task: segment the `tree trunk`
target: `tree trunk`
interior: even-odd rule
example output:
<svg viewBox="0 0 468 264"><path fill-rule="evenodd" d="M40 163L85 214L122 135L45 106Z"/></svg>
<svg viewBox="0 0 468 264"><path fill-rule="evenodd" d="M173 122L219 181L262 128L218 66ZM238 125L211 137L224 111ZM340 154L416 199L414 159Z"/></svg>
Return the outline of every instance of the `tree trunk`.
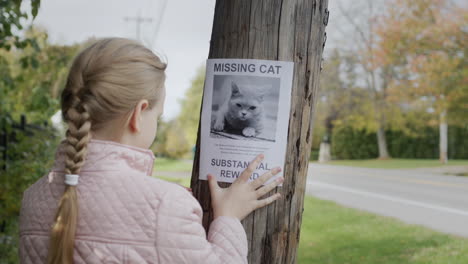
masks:
<svg viewBox="0 0 468 264"><path fill-rule="evenodd" d="M379 159L386 159L390 158L389 153L388 155L388 150L386 142L385 130L383 126L381 125L379 125L379 127L377 131L378 146L379 154Z"/></svg>
<svg viewBox="0 0 468 264"><path fill-rule="evenodd" d="M329 136L327 136L332 134L332 131L333 125L331 125L331 122L327 122L326 128L327 131L325 135L322 139L322 141L320 145L319 150L318 162L321 163L326 163L330 161L331 161L331 146L329 138Z"/></svg>
<svg viewBox="0 0 468 264"><path fill-rule="evenodd" d="M440 122L439 135L440 133L439 148L440 151L439 156L440 162L444 164L447 164L448 160L448 127L446 119L446 111L444 110L440 115Z"/></svg>
<svg viewBox="0 0 468 264"><path fill-rule="evenodd" d="M320 145L319 151L319 155L318 162L321 163L326 163L330 161L331 161L331 147L329 143L324 141Z"/></svg>
<svg viewBox="0 0 468 264"><path fill-rule="evenodd" d="M318 88L323 48L325 43L325 27L328 21L327 0L235 0L217 0L210 47L209 58L241 58L291 61L295 63L292 91L286 162L278 165L283 166L285 182L270 194L280 191L284 197L270 206L257 210L242 221L248 237L249 247L249 263L295 263L301 223L308 165L311 148L312 130L312 115ZM198 180L200 130L199 128L191 185L195 196L201 203L204 213L203 223L206 229L212 220L212 213L210 197L207 181Z"/></svg>

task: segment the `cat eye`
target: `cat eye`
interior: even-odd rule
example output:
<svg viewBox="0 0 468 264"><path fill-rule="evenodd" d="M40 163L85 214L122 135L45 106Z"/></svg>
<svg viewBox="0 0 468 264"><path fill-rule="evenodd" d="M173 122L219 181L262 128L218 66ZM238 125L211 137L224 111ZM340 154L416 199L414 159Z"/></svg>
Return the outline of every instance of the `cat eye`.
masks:
<svg viewBox="0 0 468 264"><path fill-rule="evenodd" d="M237 103L236 105L239 107L242 107L241 104Z"/></svg>
<svg viewBox="0 0 468 264"><path fill-rule="evenodd" d="M253 110L257 109L256 108L255 106L252 106L248 109Z"/></svg>

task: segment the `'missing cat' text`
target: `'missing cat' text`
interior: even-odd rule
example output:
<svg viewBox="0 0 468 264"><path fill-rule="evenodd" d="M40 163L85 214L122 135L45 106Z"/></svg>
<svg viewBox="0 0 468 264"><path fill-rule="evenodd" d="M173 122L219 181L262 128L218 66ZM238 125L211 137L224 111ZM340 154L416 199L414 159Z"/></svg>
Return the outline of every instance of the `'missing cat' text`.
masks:
<svg viewBox="0 0 468 264"><path fill-rule="evenodd" d="M251 64L245 63L214 63L214 72L248 72L253 73L257 71L257 66L258 66L258 70L260 73L269 74L280 74L281 65L270 65L262 64L258 65L254 64L250 63Z"/></svg>

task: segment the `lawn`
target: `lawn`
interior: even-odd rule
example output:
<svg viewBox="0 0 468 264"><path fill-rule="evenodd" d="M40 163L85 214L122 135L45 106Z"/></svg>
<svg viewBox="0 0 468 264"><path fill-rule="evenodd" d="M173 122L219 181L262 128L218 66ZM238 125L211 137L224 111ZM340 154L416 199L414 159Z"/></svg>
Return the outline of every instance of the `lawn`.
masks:
<svg viewBox="0 0 468 264"><path fill-rule="evenodd" d="M374 159L370 160L337 160L329 162L326 164L334 165L338 165L358 167L372 168L393 169L401 168L402 169L408 169L415 168L430 167L451 166L455 165L462 166L468 166L468 160L449 160L447 165L441 164L438 160L422 159L395 159L381 160Z"/></svg>
<svg viewBox="0 0 468 264"><path fill-rule="evenodd" d="M446 165L441 164L438 160L424 159L395 159L381 160L374 159L370 160L336 160L326 163L332 165L337 165L357 167L373 168L394 169L400 168L405 169L429 167L454 166L468 166L468 160L449 160L448 164ZM192 162L188 160L179 160L163 158L157 158L155 161L155 170L164 172L168 171L173 172L190 172L192 168Z"/></svg>
<svg viewBox="0 0 468 264"><path fill-rule="evenodd" d="M194 163L190 160L182 160L163 158L156 158L154 164L154 168L156 171L171 172L190 172L192 169L192 165Z"/></svg>
<svg viewBox="0 0 468 264"><path fill-rule="evenodd" d="M397 220L340 206L332 202L321 200L307 196L305 201L297 263L340 264L404 264L408 263L415 264L468 264L468 239L460 238L439 233L423 227L405 224ZM190 179L162 178L188 187Z"/></svg>
<svg viewBox="0 0 468 264"><path fill-rule="evenodd" d="M190 181L191 179L189 177L185 178L177 178L161 176L156 176L156 178L161 179L167 181L176 183L185 187L190 187Z"/></svg>
<svg viewBox="0 0 468 264"><path fill-rule="evenodd" d="M332 202L306 197L301 232L301 236L298 254L298 263L343 264L402 264L406 263L423 264L464 264L468 263L468 239L464 239L439 233L419 226L409 225L393 219L372 214L353 209L342 207Z"/></svg>

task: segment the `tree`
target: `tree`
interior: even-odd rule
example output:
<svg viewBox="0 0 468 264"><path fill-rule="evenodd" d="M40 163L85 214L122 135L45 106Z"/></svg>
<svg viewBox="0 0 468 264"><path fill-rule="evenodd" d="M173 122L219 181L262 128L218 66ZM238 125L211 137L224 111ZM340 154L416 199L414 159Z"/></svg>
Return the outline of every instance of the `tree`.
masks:
<svg viewBox="0 0 468 264"><path fill-rule="evenodd" d="M373 111L368 111L371 106L371 99L366 91L356 85L356 77L355 56L343 55L338 49L334 49L329 57L325 62L320 79L320 89L315 120L314 131L315 142L325 141L320 144L320 153L325 156L332 156L329 152L330 149L328 145L336 125L344 125L352 127L356 129L368 129L369 125L368 120L374 118L369 113ZM329 151L324 152L321 147Z"/></svg>
<svg viewBox="0 0 468 264"><path fill-rule="evenodd" d="M328 20L327 0L310 1L306 0L274 0L240 1L218 0L216 4L209 58L243 58L291 61L295 63L292 94L286 162L283 168L285 180L282 186L271 192L282 192L283 198L270 206L257 210L243 221L249 239L249 263L295 263L301 223L308 165L311 143L313 111L318 90L320 67L324 43L325 27ZM209 189L207 182L198 179L199 165L199 146L195 156L191 184L194 194L203 207L204 215L203 223L206 229L212 220L212 215ZM200 141L198 136L197 145Z"/></svg>
<svg viewBox="0 0 468 264"><path fill-rule="evenodd" d="M185 132L182 128L177 119L169 122L166 134L166 141L164 147L166 155L170 158L180 158L187 154L191 150L191 146L186 139Z"/></svg>
<svg viewBox="0 0 468 264"><path fill-rule="evenodd" d="M199 114L201 104L205 74L204 67L201 67L192 81L189 89L185 93L184 97L180 100L181 110L177 117L175 119L165 122L161 120L158 124L158 134L152 148L156 154L172 158L181 158L187 155L192 150L196 143L196 137L200 115Z"/></svg>
<svg viewBox="0 0 468 264"><path fill-rule="evenodd" d="M387 5L388 13L380 17L376 32L380 40L379 62L384 68L388 65L399 65L397 78L392 81L390 91L398 96L404 95L408 101L424 101L428 111L433 112L439 119L440 142L439 147L441 162L447 163L448 122L452 120L467 120L466 115L468 108L464 99L468 98L466 79L466 25L468 21L468 13L466 8L459 7L448 0L395 0Z"/></svg>
<svg viewBox="0 0 468 264"><path fill-rule="evenodd" d="M40 5L40 0L32 0L28 1L18 0L0 0L0 49L4 49L9 50L13 47L20 48L20 49L25 47L28 45L34 45L34 39L28 38L21 38L18 34L22 31L24 27L23 23L30 17L28 12L22 11L21 7L23 2L30 2L31 8L31 16L33 20L37 16Z"/></svg>
<svg viewBox="0 0 468 264"><path fill-rule="evenodd" d="M375 62L377 42L374 36L374 29L375 25L374 17L378 11L375 6L381 6L381 1L369 0L364 0L353 4L354 9L350 8L345 8L342 3L338 4L341 13L351 27L352 37L354 41L352 45L348 45L348 52L355 55L356 61L362 71L360 75L366 89L367 89L372 101L372 110L373 118L366 121L370 126L368 130L374 130L374 126L376 132L380 159L385 159L390 158L387 146L385 131L388 125L388 117L387 110L390 106L387 101L387 86L391 77L391 64L386 67L380 67ZM348 38L344 32L343 38Z"/></svg>
<svg viewBox="0 0 468 264"><path fill-rule="evenodd" d="M196 143L196 138L199 120L199 110L200 112L202 98L204 81L205 77L205 67L201 67L197 72L196 77L191 81L191 86L186 92L183 99L180 102L181 107L181 111L177 118L180 125L190 146L194 146Z"/></svg>
<svg viewBox="0 0 468 264"><path fill-rule="evenodd" d="M167 156L165 152L165 144L167 141L167 133L169 126L169 122L168 122L161 118L158 122L157 127L157 134L154 141L151 146L150 149L154 152L156 157L162 157Z"/></svg>
<svg viewBox="0 0 468 264"><path fill-rule="evenodd" d="M59 108L59 104L58 100L61 89L64 85L68 70L68 66L80 47L79 45L68 46L52 45L48 44L47 34L45 30L31 27L24 33L27 38L34 39L37 47L28 45L22 49L0 50L0 55L7 63L1 66L7 74L7 82L0 88L0 92L2 96L2 106L0 106L2 113L11 113L13 119L18 119L20 114L28 114L28 119L32 121L41 121L48 120Z"/></svg>
<svg viewBox="0 0 468 264"><path fill-rule="evenodd" d="M317 107L314 130L314 138L315 144L323 138L331 140L334 129L348 128L373 134L377 131L379 122L375 122L375 98L365 86L364 88L359 76L362 72L358 68L358 58L352 54L335 48L325 62L322 74L320 79L321 87L320 94ZM397 104L391 104L390 96L385 98L387 106L382 110L386 116L386 129L403 129L408 133L411 131L405 127L405 116ZM326 144L319 144L326 149L329 148ZM328 156L326 152L320 151L326 156Z"/></svg>
<svg viewBox="0 0 468 264"><path fill-rule="evenodd" d="M7 98L7 93L11 90L15 81L10 64L14 61L13 55L8 52L12 49L20 50L29 47L33 47L36 51L40 50L34 38L26 37L19 37L23 31L24 25L28 18L32 17L32 21L36 17L40 6L40 0L34 0L30 1L31 9L30 8L31 14L21 9L22 3L27 1L17 0L12 1L8 0L0 0L0 74L0 96L2 99L2 104L0 104L0 126L6 129L9 129L9 125L13 122L11 118L8 114L8 110L5 103ZM29 62L35 60L27 56L22 56L21 61L24 62L20 65L25 66Z"/></svg>

